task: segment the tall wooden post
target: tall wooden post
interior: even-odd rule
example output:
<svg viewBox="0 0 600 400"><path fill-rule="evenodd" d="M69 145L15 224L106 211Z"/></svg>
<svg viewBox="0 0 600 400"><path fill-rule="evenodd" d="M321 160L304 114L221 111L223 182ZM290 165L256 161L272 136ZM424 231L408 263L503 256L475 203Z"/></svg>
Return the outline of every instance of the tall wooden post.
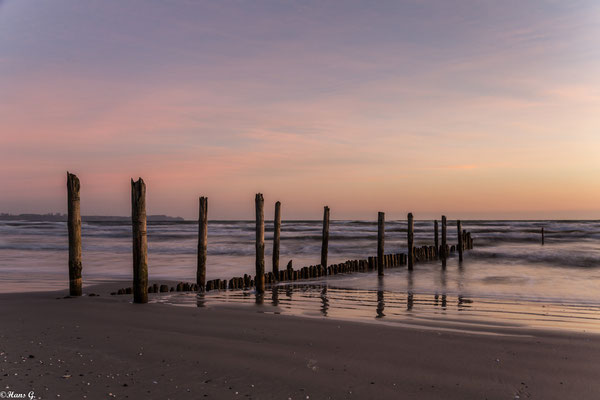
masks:
<svg viewBox="0 0 600 400"><path fill-rule="evenodd" d="M147 303L148 299L147 293L148 287L147 243L146 201L145 203L146 187L144 181L140 178L136 183L131 179L132 199L132 227L133 249L133 285L134 303Z"/></svg>
<svg viewBox="0 0 600 400"><path fill-rule="evenodd" d="M447 256L446 250L447 244L447 223L446 216L442 216L442 242L441 246L442 250L441 251L441 255L443 260L446 260Z"/></svg>
<svg viewBox="0 0 600 400"><path fill-rule="evenodd" d="M438 231L438 222L436 219L434 222L434 241L436 252L439 252L439 241L438 236L439 238Z"/></svg>
<svg viewBox="0 0 600 400"><path fill-rule="evenodd" d="M262 194L258 193L255 197L256 221L256 261L255 265L256 269L255 285L257 293L261 294L265 292L264 265L264 247L265 249L264 240L264 199Z"/></svg>
<svg viewBox="0 0 600 400"><path fill-rule="evenodd" d="M457 228L458 246L459 258L459 262L463 262L463 236L462 225L460 220L457 220Z"/></svg>
<svg viewBox="0 0 600 400"><path fill-rule="evenodd" d="M69 259L68 261L69 273L69 292L70 296L82 296L82 261L81 238L80 194L80 181L76 175L67 172L68 216Z"/></svg>
<svg viewBox="0 0 600 400"><path fill-rule="evenodd" d="M384 250L385 220L385 216L384 212L378 212L378 227L377 256L377 260L378 276L384 276Z"/></svg>
<svg viewBox="0 0 600 400"><path fill-rule="evenodd" d="M197 279L198 291L203 291L206 284L206 273L207 251L207 210L208 206L206 197L199 197L199 218L197 260Z"/></svg>
<svg viewBox="0 0 600 400"><path fill-rule="evenodd" d="M324 273L327 274L328 258L328 248L329 232L329 228L330 210L328 206L324 206L323 223L322 238L321 261L321 265L324 270Z"/></svg>
<svg viewBox="0 0 600 400"><path fill-rule="evenodd" d="M414 225L413 214L409 212L408 217L407 237L408 241L408 269L411 270L413 269L414 261Z"/></svg>
<svg viewBox="0 0 600 400"><path fill-rule="evenodd" d="M279 272L280 250L280 243L281 221L281 204L278 200L275 204L274 225L273 247L272 260L272 271L275 278L277 281L279 278Z"/></svg>
<svg viewBox="0 0 600 400"><path fill-rule="evenodd" d="M545 236L544 227L542 227L541 230L541 242L543 246L545 241Z"/></svg>

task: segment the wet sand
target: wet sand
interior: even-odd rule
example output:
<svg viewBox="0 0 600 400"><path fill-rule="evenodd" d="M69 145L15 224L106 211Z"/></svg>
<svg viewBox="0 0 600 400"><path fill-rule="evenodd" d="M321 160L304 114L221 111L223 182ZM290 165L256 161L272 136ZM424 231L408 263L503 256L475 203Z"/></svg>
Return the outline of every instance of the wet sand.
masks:
<svg viewBox="0 0 600 400"><path fill-rule="evenodd" d="M0 294L0 378L3 392L35 393L36 398L88 399L109 398L190 399L200 398L309 399L381 398L448 399L512 399L516 398L571 399L596 399L600 393L600 335L522 328L504 332L494 329L470 331L459 325L456 330L448 330L448 323L440 324L440 329L372 324L324 318L308 318L264 312L264 306L228 305L194 308L160 304L132 305L129 296L109 296L108 292L126 285L122 283L84 289L85 293L96 292L100 297L61 298L66 293Z"/></svg>

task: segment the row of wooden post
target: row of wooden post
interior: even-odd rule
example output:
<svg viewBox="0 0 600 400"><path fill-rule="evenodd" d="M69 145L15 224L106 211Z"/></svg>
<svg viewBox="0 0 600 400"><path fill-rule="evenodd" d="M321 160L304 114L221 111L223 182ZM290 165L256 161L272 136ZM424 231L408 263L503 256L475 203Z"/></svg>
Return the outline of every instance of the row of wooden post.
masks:
<svg viewBox="0 0 600 400"><path fill-rule="evenodd" d="M133 260L133 294L135 303L146 303L148 299L147 222L146 213L146 185L140 177L137 181L131 180ZM76 175L67 172L68 207L69 261L69 284L71 296L80 296L82 292L81 229L80 202L80 182ZM256 245L255 278L254 283L257 293L262 294L265 289L264 199L262 194L258 193L255 198L256 224ZM196 283L198 290L204 290L206 286L208 199L204 197L199 197L199 216ZM275 207L272 263L274 280L280 278L279 265L281 226L281 203L277 200ZM386 265L385 246L385 214L379 211L378 218L377 256L376 258L378 275L383 276ZM321 257L320 269L326 276L328 269L328 249L330 209L324 206ZM448 255L446 217L442 216L441 222L442 228L441 247L438 242L438 221L434 221L435 251L445 264L445 260ZM407 238L408 245L407 258L408 269L413 270L415 259L414 234L414 219L411 212L407 217L408 221ZM473 247L470 233L463 231L460 219L457 226L459 261L463 261L463 249Z"/></svg>

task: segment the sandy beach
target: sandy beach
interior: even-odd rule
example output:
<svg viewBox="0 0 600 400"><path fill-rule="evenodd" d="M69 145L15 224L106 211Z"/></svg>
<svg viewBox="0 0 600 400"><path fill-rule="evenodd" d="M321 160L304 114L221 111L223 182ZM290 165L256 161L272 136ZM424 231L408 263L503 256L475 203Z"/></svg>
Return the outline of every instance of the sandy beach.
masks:
<svg viewBox="0 0 600 400"><path fill-rule="evenodd" d="M160 304L133 305L129 296L109 296L110 291L124 282L88 288L85 292L100 294L92 297L64 298L66 291L0 295L0 350L2 391L26 394L33 391L36 398L88 399L115 398L179 399L186 398L321 399L371 398L384 399L410 398L421 399L595 399L600 392L600 337L592 334L522 329L511 333L456 331L389 326L322 318L305 318L264 312L264 306L217 306L194 308Z"/></svg>

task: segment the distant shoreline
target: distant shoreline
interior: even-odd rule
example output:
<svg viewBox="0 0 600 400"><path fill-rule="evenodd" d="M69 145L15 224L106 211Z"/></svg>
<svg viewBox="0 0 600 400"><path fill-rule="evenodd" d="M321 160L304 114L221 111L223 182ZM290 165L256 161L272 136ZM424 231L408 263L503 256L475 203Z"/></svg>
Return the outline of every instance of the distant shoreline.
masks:
<svg viewBox="0 0 600 400"><path fill-rule="evenodd" d="M59 222L67 222L67 214L53 213L55 214L14 214L0 213L0 220L9 221L24 221ZM111 222L130 221L132 217L124 216L93 216L82 216L82 221L89 222ZM186 221L181 217L175 217L164 215L147 215L147 221L163 222L180 221Z"/></svg>
<svg viewBox="0 0 600 400"><path fill-rule="evenodd" d="M22 221L45 222L67 222L67 214L55 213L40 214L30 213L16 214L0 213L0 221ZM528 222L532 223L539 222L591 222L600 220L595 218L583 219L579 218L569 219L562 218L556 219L524 219L520 218L510 219L483 219L479 218L469 219L462 218L461 221L466 222ZM123 216L83 215L81 221L88 222L131 222L131 216ZM152 222L197 222L197 219L187 219L177 216L159 215L147 215L147 221ZM212 223L245 222L255 223L255 219L208 219ZM346 222L377 223L376 218L370 219L331 219L332 222ZM284 222L320 222L320 219L283 219ZM434 221L436 218L415 218L415 221ZM403 219L392 219L387 222L406 221ZM456 221L456 219L449 218L448 222ZM267 222L273 222L269 219L266 219Z"/></svg>

